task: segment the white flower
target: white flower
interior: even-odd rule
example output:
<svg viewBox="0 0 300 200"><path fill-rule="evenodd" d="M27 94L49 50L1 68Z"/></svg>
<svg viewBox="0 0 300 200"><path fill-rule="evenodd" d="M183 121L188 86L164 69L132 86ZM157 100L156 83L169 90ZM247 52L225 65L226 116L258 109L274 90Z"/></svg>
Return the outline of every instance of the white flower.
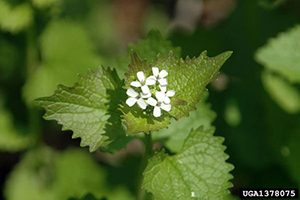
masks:
<svg viewBox="0 0 300 200"><path fill-rule="evenodd" d="M156 67L152 67L153 76L150 76L149 79L157 81L156 80L159 82L160 86L165 86L169 83L167 83L167 79L165 78L168 74L169 73L165 70L161 70L159 73L159 69Z"/></svg>
<svg viewBox="0 0 300 200"><path fill-rule="evenodd" d="M149 89L148 85L154 85L156 83L156 79L155 81L154 79L149 77L150 78L145 79L145 75L144 72L140 71L138 73L137 71L137 76L139 81L133 81L129 84L132 86L137 87L141 87L142 93L146 94L150 93L150 89Z"/></svg>
<svg viewBox="0 0 300 200"><path fill-rule="evenodd" d="M147 105L146 100L145 102L144 98L148 98L152 96L151 95L150 93L146 94L140 93L140 94L131 88L128 88L127 92L125 93L130 97L126 100L126 104L131 107L137 102L138 106L144 110L145 108L146 110Z"/></svg>
<svg viewBox="0 0 300 200"><path fill-rule="evenodd" d="M156 92L155 97L156 95L157 100L151 97L147 100L147 103L152 106L154 106L154 108L153 113L154 117L160 117L161 115L161 109L165 110L166 111L170 111L172 106L170 105L170 101L169 97L171 97L175 95L175 91L173 90L171 90L166 93L161 91Z"/></svg>

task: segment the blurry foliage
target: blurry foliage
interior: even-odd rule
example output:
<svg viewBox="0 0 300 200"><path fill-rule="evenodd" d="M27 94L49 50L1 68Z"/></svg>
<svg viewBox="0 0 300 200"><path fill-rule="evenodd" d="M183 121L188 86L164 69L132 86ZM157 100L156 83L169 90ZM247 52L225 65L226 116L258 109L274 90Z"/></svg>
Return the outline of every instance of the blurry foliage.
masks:
<svg viewBox="0 0 300 200"><path fill-rule="evenodd" d="M99 64L101 59L94 52L92 43L83 27L71 21L52 21L44 31L40 39L41 47L41 53L42 61L40 66L33 75L29 77L23 89L24 93L24 98L29 105L33 99L42 96L50 96L55 89L58 83L70 86L79 79L78 78L77 74L86 74L88 69L98 69Z"/></svg>
<svg viewBox="0 0 300 200"><path fill-rule="evenodd" d="M15 6L11 6L9 3L4 0L0 0L0 28L4 30L15 34L27 28L32 24L33 18L33 10L29 3L25 2L19 5Z"/></svg>
<svg viewBox="0 0 300 200"><path fill-rule="evenodd" d="M91 192L98 197L108 197L113 199L128 200L132 199L132 196L125 190L121 188L112 189L107 186L105 171L96 163L91 155L83 150L69 149L61 153L55 151L48 147L40 147L26 153L26 154L20 163L15 167L10 176L5 188L5 195L7 199L14 200L38 200L42 199L49 200L67 199L70 197L81 197L86 194Z"/></svg>
<svg viewBox="0 0 300 200"><path fill-rule="evenodd" d="M13 117L4 107L3 103L1 99L1 94L0 96L0 138L1 136L0 145L0 151L8 151L13 152L22 150L27 148L33 144L35 139L34 136L27 133L23 133L27 130L20 127L17 127L13 119Z"/></svg>

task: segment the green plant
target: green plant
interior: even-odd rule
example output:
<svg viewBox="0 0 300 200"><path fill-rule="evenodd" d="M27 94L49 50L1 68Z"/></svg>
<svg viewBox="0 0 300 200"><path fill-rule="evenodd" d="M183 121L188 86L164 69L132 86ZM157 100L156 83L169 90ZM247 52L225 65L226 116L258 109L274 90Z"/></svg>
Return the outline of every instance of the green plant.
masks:
<svg viewBox="0 0 300 200"><path fill-rule="evenodd" d="M225 148L222 144L223 138L213 136L214 128L196 128L185 126L184 132L176 133L171 133L167 136L172 139L172 134L177 135L184 143L175 155L168 155L161 149L152 150L153 143L152 134L169 125L172 118L179 121L173 122L174 126L180 126L180 117L189 117L191 111L195 112L197 104L206 90L206 85L215 80L220 68L230 56L232 52L226 52L213 58L208 58L205 51L197 58L191 58L181 59L175 56L172 51L173 47L169 45L161 46L165 42L157 31L152 31L146 40L141 42L136 46L132 48L129 70L126 74L125 82L119 78L117 71L102 66L96 72L90 71L86 77L82 77L73 87L59 85L53 96L35 99L34 104L43 107L46 111L44 118L48 120L54 120L63 125L63 130L73 130L73 138L81 137L81 146L89 146L91 153L99 148L108 150L116 143L122 147L132 138L139 137L144 141L145 153L141 162L141 173L140 187L138 193L138 199L144 199L144 189L153 194L156 199L201 198L218 199L228 194L227 190L231 185L228 181L233 177L228 173L233 169L232 165L225 163L228 157L224 152ZM158 133L156 140L164 136L164 132ZM145 55L149 56L147 60L141 60ZM124 129L122 122L126 125Z"/></svg>

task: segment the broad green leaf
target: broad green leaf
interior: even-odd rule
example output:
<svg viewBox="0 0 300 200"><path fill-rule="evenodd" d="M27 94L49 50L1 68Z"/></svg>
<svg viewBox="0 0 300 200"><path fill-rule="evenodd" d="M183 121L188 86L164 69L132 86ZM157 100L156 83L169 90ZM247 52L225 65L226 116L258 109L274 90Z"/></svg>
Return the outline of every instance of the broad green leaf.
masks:
<svg viewBox="0 0 300 200"><path fill-rule="evenodd" d="M288 82L279 76L272 74L269 72L264 72L262 75L262 81L264 86L266 90L274 101L284 110L289 113L295 113L299 112L300 108L300 93L297 89L297 88L292 85Z"/></svg>
<svg viewBox="0 0 300 200"><path fill-rule="evenodd" d="M190 134L185 141L183 148L179 153L171 156L165 154L164 150L154 155L150 160L144 172L143 188L152 193L157 200L191 199L221 199L229 193L228 190L232 185L229 181L233 176L229 173L233 168L232 164L225 163L229 156L223 152L227 148L222 145L224 138L213 136L214 129L205 130L201 127L191 131Z"/></svg>
<svg viewBox="0 0 300 200"><path fill-rule="evenodd" d="M0 139L0 151L8 151L13 152L22 150L28 147L33 144L34 140L34 138L29 135L26 135L22 134L21 130L17 129L16 126L13 121L13 117L11 115L7 110L2 107L1 102L0 103Z"/></svg>
<svg viewBox="0 0 300 200"><path fill-rule="evenodd" d="M132 43L128 44L127 56L119 61L118 64L118 70L119 74L123 75L124 74L128 71L128 65L130 64L132 51L133 52L135 52L142 60L146 59L147 64L151 64L156 62L158 57L156 56L160 55L163 57L167 57L170 51L172 51L175 56L179 58L181 57L181 48L179 47L174 47L170 41L164 39L158 29L152 29L144 40L140 40L138 44L136 45Z"/></svg>
<svg viewBox="0 0 300 200"><path fill-rule="evenodd" d="M292 82L300 83L300 57L298 53L300 50L300 25L299 25L285 32L280 34L275 38L269 40L267 44L259 49L256 53L255 57L257 61L265 67L282 75Z"/></svg>
<svg viewBox="0 0 300 200"><path fill-rule="evenodd" d="M81 149L69 149L62 152L57 152L47 147L42 147L29 151L16 166L12 171L5 184L4 193L7 200L67 200L69 197L80 198L91 192L95 197L97 199L104 197L116 196L118 194L124 194L124 200L128 200L132 199L131 194L126 190L122 188L108 188L106 182L107 179L105 170L95 161L91 154Z"/></svg>
<svg viewBox="0 0 300 200"><path fill-rule="evenodd" d="M83 26L80 25L73 22L59 20L61 21L52 21L44 31L40 39L42 60L41 64L34 74L28 79L23 89L23 96L28 104L31 105L31 101L36 98L43 96L50 96L56 88L58 84L63 84L69 86L73 85L77 80L77 74L85 75L88 68L95 70L97 70L101 62L99 57L94 52L93 44L89 39L88 35Z"/></svg>
<svg viewBox="0 0 300 200"><path fill-rule="evenodd" d="M207 84L215 80L216 76L219 72L219 69L230 56L233 52L226 52L213 58L206 57L206 52L204 52L197 58L192 59L188 58L185 60L176 58L171 52L167 58L163 58L160 56L157 62L153 65L157 66L160 70L166 70L168 73L167 79L168 83L168 90L175 90L176 94L171 100L172 109L169 113L163 112L162 116L158 118L154 117L150 108L143 112L136 104L130 108L126 105L122 108L124 114L125 124L127 127L127 134L132 134L141 132L148 133L151 131L156 131L167 126L171 117L178 119L185 116L189 116L189 112L196 109L196 105L200 100L200 98L205 91ZM137 72L142 71L144 72L146 77L152 76L152 66L146 63L146 61L141 61L136 54L132 54L132 63L129 65L130 71L125 74L127 78L125 84L125 88L128 89L131 82L137 80Z"/></svg>
<svg viewBox="0 0 300 200"><path fill-rule="evenodd" d="M198 128L200 126L204 126L204 129L210 128L212 123L216 117L216 113L210 108L210 104L204 102L208 99L208 93L205 93L201 99L201 101L197 105L197 110L190 112L190 116L182 119L178 121L174 119L171 119L171 123L167 129L162 129L157 132L152 132L153 140L158 140L164 143L164 144L170 151L174 152L178 152L181 150L185 140L189 134L190 130Z"/></svg>
<svg viewBox="0 0 300 200"><path fill-rule="evenodd" d="M53 96L40 98L34 100L34 103L39 106L44 108L46 111L44 118L48 120L56 120L59 124L63 125L63 130L70 130L74 131L73 138L81 137L81 146L90 146L90 151L96 151L101 145L105 145L113 141L122 130L120 119L120 113L118 110L118 106L125 92L121 87L123 83L120 80L115 70L105 69L101 66L97 72L90 71L86 78L81 77L78 83L75 84L74 87L68 87L61 85L59 85Z"/></svg>
<svg viewBox="0 0 300 200"><path fill-rule="evenodd" d="M0 0L0 28L6 31L13 33L17 33L27 28L32 24L33 18L33 10L30 5L29 3L23 3L12 8L8 3L3 0Z"/></svg>

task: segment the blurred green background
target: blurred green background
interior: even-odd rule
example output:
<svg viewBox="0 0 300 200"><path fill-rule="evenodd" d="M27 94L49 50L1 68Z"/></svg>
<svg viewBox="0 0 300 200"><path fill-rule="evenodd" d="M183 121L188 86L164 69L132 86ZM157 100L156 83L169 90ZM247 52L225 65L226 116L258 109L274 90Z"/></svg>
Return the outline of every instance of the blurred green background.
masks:
<svg viewBox="0 0 300 200"><path fill-rule="evenodd" d="M197 56L205 49L211 57L228 50L235 52L222 68L218 80L209 86L209 98L205 101L211 105L213 124L217 129L216 134L225 138L226 151L230 156L229 162L235 166L233 183L232 194L237 196L239 188L280 188L299 187L300 181L300 25L300 0L112 0L0 0L0 178L1 192L0 199L15 200L55 199L59 200L71 197L81 197L90 192L98 197L108 196L112 199L133 199L135 189L136 167L142 154L142 144L135 140L119 153L112 154L99 151L89 154L87 148L79 147L80 139L71 140L71 131L61 133L59 124L42 120L43 111L33 106L31 102L34 98L52 95L58 83L71 86L78 80L77 74L85 75L88 68L95 70L101 65L117 68L120 77L125 77L127 43L135 43L144 38L152 28L158 29L164 37L172 42L173 46L181 46L182 58Z"/></svg>

